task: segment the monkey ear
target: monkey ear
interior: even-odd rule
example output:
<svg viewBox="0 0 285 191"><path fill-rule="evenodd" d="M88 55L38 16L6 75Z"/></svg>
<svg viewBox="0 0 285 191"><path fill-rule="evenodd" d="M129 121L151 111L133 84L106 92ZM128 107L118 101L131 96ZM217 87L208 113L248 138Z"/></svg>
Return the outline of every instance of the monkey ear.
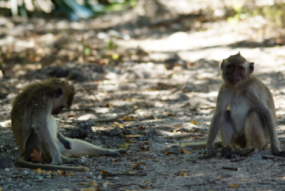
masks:
<svg viewBox="0 0 285 191"><path fill-rule="evenodd" d="M221 70L223 70L224 66L224 59L221 64Z"/></svg>
<svg viewBox="0 0 285 191"><path fill-rule="evenodd" d="M255 63L251 62L249 64L249 73L252 74L254 70L254 64Z"/></svg>
<svg viewBox="0 0 285 191"><path fill-rule="evenodd" d="M51 93L51 97L54 98L58 98L63 94L63 90L60 88L59 88L55 90Z"/></svg>

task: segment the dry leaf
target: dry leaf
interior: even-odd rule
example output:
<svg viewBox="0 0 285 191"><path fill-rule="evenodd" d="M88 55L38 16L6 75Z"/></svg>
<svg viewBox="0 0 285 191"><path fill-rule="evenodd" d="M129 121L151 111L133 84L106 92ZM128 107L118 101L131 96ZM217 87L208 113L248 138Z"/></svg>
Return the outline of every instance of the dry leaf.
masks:
<svg viewBox="0 0 285 191"><path fill-rule="evenodd" d="M3 189L4 188L0 187L0 191L3 191Z"/></svg>
<svg viewBox="0 0 285 191"><path fill-rule="evenodd" d="M41 173L41 169L40 168L36 168L38 169L33 170L39 173Z"/></svg>
<svg viewBox="0 0 285 191"><path fill-rule="evenodd" d="M84 191L96 191L101 189L98 188L84 188L80 190Z"/></svg>
<svg viewBox="0 0 285 191"><path fill-rule="evenodd" d="M86 185L86 183L78 183L75 185Z"/></svg>
<svg viewBox="0 0 285 191"><path fill-rule="evenodd" d="M195 151L189 151L185 149L180 149L180 152L184 154L190 154L194 152Z"/></svg>
<svg viewBox="0 0 285 191"><path fill-rule="evenodd" d="M135 168L139 165L141 164L146 165L146 164L142 162L138 162L140 163L137 163L130 167L132 168L130 168L131 170Z"/></svg>
<svg viewBox="0 0 285 191"><path fill-rule="evenodd" d="M132 134L130 135L124 135L125 137L130 138L137 138L142 136L138 134Z"/></svg>
<svg viewBox="0 0 285 191"><path fill-rule="evenodd" d="M103 182L103 187L106 188L107 188L110 182L105 182L104 184Z"/></svg>
<svg viewBox="0 0 285 191"><path fill-rule="evenodd" d="M77 117L73 115L68 115L67 119L68 118L73 118L77 119Z"/></svg>
<svg viewBox="0 0 285 191"><path fill-rule="evenodd" d="M128 174L133 174L133 172L131 171L126 171L123 173Z"/></svg>
<svg viewBox="0 0 285 191"><path fill-rule="evenodd" d="M57 173L60 174L64 174L65 172L61 170L57 170Z"/></svg>
<svg viewBox="0 0 285 191"><path fill-rule="evenodd" d="M145 140L144 145L148 145L150 144L146 141Z"/></svg>
<svg viewBox="0 0 285 191"><path fill-rule="evenodd" d="M108 174L112 174L108 172L107 172L103 170L104 171L100 171L100 175Z"/></svg>
<svg viewBox="0 0 285 191"><path fill-rule="evenodd" d="M110 104L108 103L106 103L104 107L110 107Z"/></svg>
<svg viewBox="0 0 285 191"><path fill-rule="evenodd" d="M224 177L219 177L216 179L220 180L225 178Z"/></svg>
<svg viewBox="0 0 285 191"><path fill-rule="evenodd" d="M86 184L91 187L97 187L98 185L94 179L93 181L91 181L90 183Z"/></svg>
<svg viewBox="0 0 285 191"><path fill-rule="evenodd" d="M117 122L114 122L112 126L114 127L117 126L122 125Z"/></svg>
<svg viewBox="0 0 285 191"><path fill-rule="evenodd" d="M149 147L147 146L141 145L140 148L142 151L149 151Z"/></svg>
<svg viewBox="0 0 285 191"><path fill-rule="evenodd" d="M124 115L123 120L128 121L133 121L138 120L134 117L129 116L125 116Z"/></svg>
<svg viewBox="0 0 285 191"><path fill-rule="evenodd" d="M148 186L137 185L140 187L144 189L152 189L156 187L157 186L146 187Z"/></svg>
<svg viewBox="0 0 285 191"><path fill-rule="evenodd" d="M195 121L191 121L189 122L195 125L197 125L199 124Z"/></svg>
<svg viewBox="0 0 285 191"><path fill-rule="evenodd" d="M138 130L145 130L146 128L142 126L138 127Z"/></svg>
<svg viewBox="0 0 285 191"><path fill-rule="evenodd" d="M187 173L183 171L181 171L181 173L183 176L187 176Z"/></svg>
<svg viewBox="0 0 285 191"><path fill-rule="evenodd" d="M190 62L189 61L188 66L194 66L194 63Z"/></svg>
<svg viewBox="0 0 285 191"><path fill-rule="evenodd" d="M241 187L237 184L229 184L231 188L238 188Z"/></svg>
<svg viewBox="0 0 285 191"><path fill-rule="evenodd" d="M31 161L34 162L44 162L42 158L42 153L38 148L34 148L32 153L31 156Z"/></svg>

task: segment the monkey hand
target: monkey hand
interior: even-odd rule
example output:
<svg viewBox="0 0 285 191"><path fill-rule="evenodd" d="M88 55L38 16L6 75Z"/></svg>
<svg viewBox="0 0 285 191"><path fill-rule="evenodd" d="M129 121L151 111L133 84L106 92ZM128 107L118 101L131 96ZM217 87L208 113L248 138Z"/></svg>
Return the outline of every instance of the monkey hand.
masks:
<svg viewBox="0 0 285 191"><path fill-rule="evenodd" d="M83 165L84 163L84 161L80 158L71 158L63 156L61 156L62 160L64 164L70 164L70 163L74 164L78 164Z"/></svg>
<svg viewBox="0 0 285 191"><path fill-rule="evenodd" d="M225 147L223 147L221 151L221 157L228 158L226 159L231 159L234 154L234 153L231 147L229 146ZM235 154L237 154L236 152Z"/></svg>
<svg viewBox="0 0 285 191"><path fill-rule="evenodd" d="M126 153L127 149L107 149L109 150L104 150L102 154L102 155L109 156L121 156L122 153Z"/></svg>
<svg viewBox="0 0 285 191"><path fill-rule="evenodd" d="M63 162L60 155L55 155L57 156L52 157L52 161L51 164L55 165L59 165L63 164Z"/></svg>
<svg viewBox="0 0 285 191"><path fill-rule="evenodd" d="M65 140L63 141L62 139L61 143L64 145L65 149L71 149L71 143L69 141Z"/></svg>
<svg viewBox="0 0 285 191"><path fill-rule="evenodd" d="M209 159L215 156L216 156L216 152L214 151L210 153L208 151L207 155L201 156L203 157L197 157L200 159Z"/></svg>

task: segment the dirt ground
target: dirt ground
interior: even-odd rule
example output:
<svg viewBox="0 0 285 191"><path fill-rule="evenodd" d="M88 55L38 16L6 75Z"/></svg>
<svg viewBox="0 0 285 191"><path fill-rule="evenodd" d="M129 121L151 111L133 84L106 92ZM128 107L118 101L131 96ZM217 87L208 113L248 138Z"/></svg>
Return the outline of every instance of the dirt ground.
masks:
<svg viewBox="0 0 285 191"><path fill-rule="evenodd" d="M284 151L285 136L285 88L284 84L285 64L285 46L276 46L276 37L271 41L262 41L260 37L265 25L260 17L249 18L236 25L232 25L223 20L217 21L207 20L200 23L201 15L189 15L168 22L169 27L158 22L135 28L135 24L110 27L105 23L95 26L100 20L91 20L76 22L71 22L63 19L45 20L37 18L27 21L0 17L0 50L4 74L0 75L0 150L1 154L0 173L0 190L41 190L45 191L54 190L68 191L75 190L210 190L285 190L285 158L271 156L269 149L251 154L247 157L236 160L228 160L218 156L208 160L201 160L197 158L205 153L205 149L193 150L189 148L180 148L184 143L205 140L214 109L219 87L221 83L220 66L221 60L239 52L250 61L255 63L254 73L269 87L274 97L277 116L277 132L281 147ZM127 148L128 152L120 157L81 157L91 172L52 171L36 170L17 167L13 165L20 152L11 130L10 114L12 101L25 85L35 81L53 77L67 78L77 90L71 110L65 110L57 116L59 129L62 134L69 136L76 129L78 134L87 129L88 134L83 139L94 144L107 148ZM91 119L98 119L102 122L90 122ZM225 169L221 167L231 167L234 169ZM257 24L251 29L252 23Z"/></svg>

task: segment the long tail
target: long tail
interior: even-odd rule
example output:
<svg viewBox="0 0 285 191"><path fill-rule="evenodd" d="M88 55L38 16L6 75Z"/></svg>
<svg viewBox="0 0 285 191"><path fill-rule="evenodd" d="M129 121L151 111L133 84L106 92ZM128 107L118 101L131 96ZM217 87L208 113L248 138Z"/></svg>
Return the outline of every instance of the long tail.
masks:
<svg viewBox="0 0 285 191"><path fill-rule="evenodd" d="M28 168L35 169L40 168L46 170L62 170L79 171L90 171L92 170L86 167L76 167L64 166L48 164L44 164L32 163L27 161L24 156L21 156L16 160L15 164L19 166Z"/></svg>
<svg viewBox="0 0 285 191"><path fill-rule="evenodd" d="M182 143L178 146L181 148L190 148L197 149L201 149L206 147L206 142L204 141L200 141L198 142L192 142ZM214 142L214 146L221 147L223 146L222 141L223 140L217 140Z"/></svg>

